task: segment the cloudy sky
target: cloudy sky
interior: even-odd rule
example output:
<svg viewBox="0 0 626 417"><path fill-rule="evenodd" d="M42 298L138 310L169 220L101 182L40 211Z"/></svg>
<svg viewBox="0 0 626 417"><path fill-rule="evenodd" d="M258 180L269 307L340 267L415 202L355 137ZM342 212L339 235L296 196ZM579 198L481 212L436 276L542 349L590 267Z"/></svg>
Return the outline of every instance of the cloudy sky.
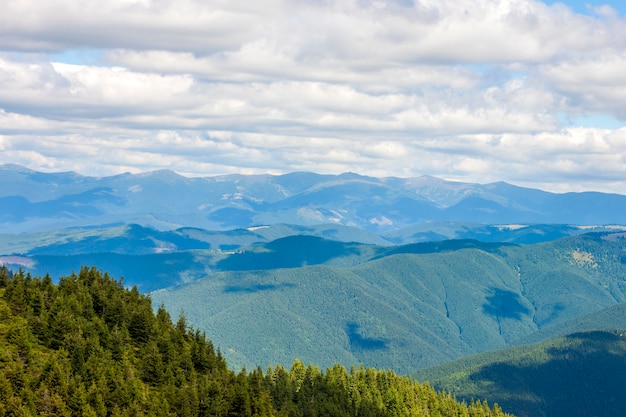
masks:
<svg viewBox="0 0 626 417"><path fill-rule="evenodd" d="M44 171L73 171L94 176L167 169L189 176L209 176L232 173L282 173L301 170L323 173L355 172L367 175L408 177L431 175L452 180L486 183L499 180L553 191L594 190L626 193L626 7L619 1L590 3L585 1L545 2L525 0L231 0L1 0L0 5L0 163L13 163Z"/></svg>

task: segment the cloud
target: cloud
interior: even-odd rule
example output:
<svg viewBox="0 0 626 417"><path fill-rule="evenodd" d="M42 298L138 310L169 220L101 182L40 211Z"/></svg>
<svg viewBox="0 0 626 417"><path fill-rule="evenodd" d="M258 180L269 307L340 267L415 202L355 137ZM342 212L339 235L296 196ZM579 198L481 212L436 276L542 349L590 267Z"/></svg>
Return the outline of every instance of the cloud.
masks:
<svg viewBox="0 0 626 417"><path fill-rule="evenodd" d="M251 29L255 32L261 31L259 15L264 9L250 5L244 7L241 1L224 2L220 1L206 2L194 0L185 0L178 2L113 0L104 2L95 0L59 0L42 3L31 0L9 0L4 3L0 23L2 38L0 47L10 50L57 51L72 48L114 48L122 46L137 49L152 49L158 44L158 49L179 50L191 49L206 52L217 51L237 45L245 40Z"/></svg>
<svg viewBox="0 0 626 417"><path fill-rule="evenodd" d="M590 15L579 15L563 4L548 5L538 1L426 0L404 1L335 0L331 1L268 0L263 2L182 0L175 2L156 0L57 0L42 3L31 0L5 0L0 7L0 162L20 163L36 169L73 170L94 175L167 168L189 175L210 175L235 172L276 173L300 170L335 173L349 171L381 176L415 176L426 174L452 179L483 182L504 180L524 185L537 184L553 190L592 188L626 192L618 180L625 175L624 129L581 128L563 121L600 118L626 121L626 20L612 6L597 6ZM69 56L90 58L83 62L69 62Z"/></svg>
<svg viewBox="0 0 626 417"><path fill-rule="evenodd" d="M563 95L574 112L585 113L609 113L622 120L626 119L626 68L626 52L617 55L609 54L602 54L555 63L548 63L541 66L540 70L545 80L550 82L559 93Z"/></svg>

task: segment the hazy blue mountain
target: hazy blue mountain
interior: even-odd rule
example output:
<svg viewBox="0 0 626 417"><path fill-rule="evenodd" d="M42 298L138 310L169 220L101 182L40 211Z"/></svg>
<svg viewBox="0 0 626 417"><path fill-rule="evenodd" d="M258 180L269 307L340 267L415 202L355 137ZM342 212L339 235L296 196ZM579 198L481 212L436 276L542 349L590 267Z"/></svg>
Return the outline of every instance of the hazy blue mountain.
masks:
<svg viewBox="0 0 626 417"><path fill-rule="evenodd" d="M561 224L501 224L497 225L489 224L449 222L428 222L397 230L388 231L381 234L384 239L395 244L403 244L453 239L473 239L485 242L503 242L523 244L531 244L554 240L564 237L594 232L614 232L626 230L626 226L619 226L615 225L590 227Z"/></svg>
<svg viewBox="0 0 626 417"><path fill-rule="evenodd" d="M50 272L53 277L69 274L83 265L96 265L120 276L126 276L128 284L137 284L146 292L203 277L212 271L265 269L320 264L330 264L336 266L348 266L393 253L430 253L442 251L449 247L456 251L462 246L487 248L489 242L522 243L553 240L563 236L579 235L586 231L611 232L615 235L616 228L584 228L562 225L493 226L473 224L445 224L440 225L423 225L383 236L357 228L333 224L310 226L303 226L279 224L241 229L214 231L188 227L171 230L158 230L133 224L103 227L75 228L33 233L11 234L0 234L0 262L25 267L34 273L43 274ZM416 228L432 227L432 231L427 234L414 232ZM171 272L169 277L158 271L159 268ZM406 244L396 248L392 243Z"/></svg>
<svg viewBox="0 0 626 417"><path fill-rule="evenodd" d="M0 170L0 233L32 232L70 228L135 223L163 230L191 227L213 230L241 229L278 223L306 226L333 224L354 227L379 233L403 229L420 223L433 222L459 222L493 224L619 224L626 223L626 196L600 193L578 193L556 194L514 186L506 183L472 184L445 181L427 176L416 178L374 178L351 173L336 175L322 175L304 172L281 175L233 175L199 178L187 178L168 171L157 171L140 174L123 174L106 177L88 177L73 173L42 173L14 165L1 165Z"/></svg>
<svg viewBox="0 0 626 417"><path fill-rule="evenodd" d="M462 223L437 223L431 222L381 234L354 227L331 224L309 226L277 224L239 229L212 231L198 228L186 227L170 230L159 230L134 224L126 224L63 229L31 233L9 234L0 234L0 255L71 255L95 253L113 253L131 255L178 252L188 250L230 251L290 236L315 236L340 242L354 242L384 246L457 239L471 239L485 242L536 243L592 232L616 232L626 228L614 226L583 227L566 225L489 225Z"/></svg>
<svg viewBox="0 0 626 417"><path fill-rule="evenodd" d="M340 242L354 242L381 245L391 245L391 242L374 233L360 229L337 225L300 226L279 224L257 227L219 231L211 231L197 228L185 227L173 230L158 230L134 224L123 225L64 229L44 232L13 234L0 234L0 255L70 255L94 253L113 253L131 255L179 252L189 250L200 250L209 249L217 252L234 250L240 248L266 243L289 236L314 236Z"/></svg>
<svg viewBox="0 0 626 417"><path fill-rule="evenodd" d="M6 264L14 268L22 268L36 275L50 274L53 279L70 274L85 265L96 266L125 279L126 285L136 285L145 292L193 281L219 271L230 271L300 267L305 265L326 264L336 266L352 266L366 261L376 255L382 247L369 244L340 242L317 236L328 234L329 228L291 227L280 225L250 230L242 229L220 232L211 232L200 229L184 228L172 231L159 231L135 225L125 225L106 228L68 229L59 231L17 235L0 235L0 264ZM280 236L271 242L268 237ZM310 234L298 234L307 230ZM255 233L261 230L265 235Z"/></svg>

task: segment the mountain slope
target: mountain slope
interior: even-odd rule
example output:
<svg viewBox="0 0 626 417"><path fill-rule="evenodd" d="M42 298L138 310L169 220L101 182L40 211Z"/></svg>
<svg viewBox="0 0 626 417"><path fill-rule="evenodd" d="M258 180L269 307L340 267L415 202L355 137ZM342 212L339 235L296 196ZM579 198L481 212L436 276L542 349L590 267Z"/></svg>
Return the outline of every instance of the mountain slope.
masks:
<svg viewBox="0 0 626 417"><path fill-rule="evenodd" d="M541 330L581 318L626 301L626 265L624 258L625 241L598 235L574 237L528 246L460 241L420 244L397 247L373 248L366 263L362 257L368 253L364 248L345 266L335 259L333 264L273 269L268 260L280 258L280 252L253 252L259 257L242 271L220 271L186 285L152 292L155 307L162 303L173 312L184 310L193 324L212 333L231 363L241 366L266 365L298 358L328 366L337 361L352 365L363 363L404 372L433 365L471 354L511 346Z"/></svg>
<svg viewBox="0 0 626 417"><path fill-rule="evenodd" d="M486 353L452 362L438 367L417 372L413 375L420 381L427 381L438 388L451 392L460 399L485 398L498 404L520 417L584 417L589 416L608 417L626 415L626 404L623 400L623 391L626 384L626 339L624 331L593 331L579 333L537 344Z"/></svg>
<svg viewBox="0 0 626 417"><path fill-rule="evenodd" d="M594 312L561 322L555 325L549 326L542 328L537 332L523 338L518 342L525 344L536 343L543 340L547 340L565 336L570 334L583 332L592 329L599 330L626 329L626 303L619 303Z"/></svg>

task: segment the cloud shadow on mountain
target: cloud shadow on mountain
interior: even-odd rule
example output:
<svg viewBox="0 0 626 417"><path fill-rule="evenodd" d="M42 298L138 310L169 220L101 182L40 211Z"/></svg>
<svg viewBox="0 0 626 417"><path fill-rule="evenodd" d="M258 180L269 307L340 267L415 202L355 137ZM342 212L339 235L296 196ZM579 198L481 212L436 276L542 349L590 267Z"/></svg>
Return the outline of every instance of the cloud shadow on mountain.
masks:
<svg viewBox="0 0 626 417"><path fill-rule="evenodd" d="M296 284L290 283L283 283L279 284L260 284L238 285L228 285L224 287L223 292L226 293L255 293L265 291L275 291L284 289L288 288L292 288L296 287Z"/></svg>
<svg viewBox="0 0 626 417"><path fill-rule="evenodd" d="M346 326L346 332L348 335L351 346L357 350L367 350L371 351L378 350L388 350L388 340L384 339L371 338L363 337L359 332L360 326L356 323L352 322L348 322Z"/></svg>
<svg viewBox="0 0 626 417"><path fill-rule="evenodd" d="M508 318L517 320L521 320L523 315L527 315L531 312L527 307L522 304L519 294L509 290L492 287L491 290L492 294L486 297L486 301L483 305L483 310L485 313L495 317L504 318Z"/></svg>
<svg viewBox="0 0 626 417"><path fill-rule="evenodd" d="M294 268L325 263L332 259L352 255L357 255L359 251L357 245L327 240L319 237L303 235L297 235L283 238L258 246L249 250L241 251L217 262L217 268L222 271L263 270L282 268Z"/></svg>

